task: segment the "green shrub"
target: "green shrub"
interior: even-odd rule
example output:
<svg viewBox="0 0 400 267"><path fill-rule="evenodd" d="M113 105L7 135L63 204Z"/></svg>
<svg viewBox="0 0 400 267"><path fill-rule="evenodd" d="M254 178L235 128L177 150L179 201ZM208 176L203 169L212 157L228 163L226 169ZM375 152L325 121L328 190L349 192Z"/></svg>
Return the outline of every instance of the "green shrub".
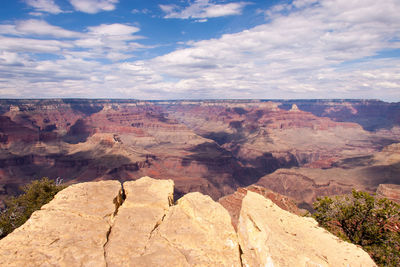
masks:
<svg viewBox="0 0 400 267"><path fill-rule="evenodd" d="M400 206L397 204L384 198L379 199L365 192L357 191L353 190L351 195L337 196L333 198L328 197L320 198L313 204L316 211L313 216L319 223L323 227L345 240L361 246L368 252L378 265L385 266L399 266L400 262L400 233L395 228L399 223Z"/></svg>
<svg viewBox="0 0 400 267"><path fill-rule="evenodd" d="M0 238L4 237L23 224L28 220L32 213L40 208L54 198L56 193L65 188L65 186L59 185L54 181L45 177L40 180L35 180L21 188L24 193L19 196L11 198L5 201L6 208L0 213Z"/></svg>

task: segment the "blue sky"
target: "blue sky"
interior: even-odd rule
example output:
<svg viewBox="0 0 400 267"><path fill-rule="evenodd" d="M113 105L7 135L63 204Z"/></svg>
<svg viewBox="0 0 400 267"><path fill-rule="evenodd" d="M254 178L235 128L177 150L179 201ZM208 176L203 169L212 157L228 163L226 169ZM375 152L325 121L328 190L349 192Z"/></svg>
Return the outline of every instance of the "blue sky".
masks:
<svg viewBox="0 0 400 267"><path fill-rule="evenodd" d="M164 99L239 98L287 99L298 98L376 98L388 101L400 101L400 9L400 2L396 0L302 0L286 1L178 0L174 1L134 0L16 0L3 2L0 11L0 98L47 98L58 97Z"/></svg>

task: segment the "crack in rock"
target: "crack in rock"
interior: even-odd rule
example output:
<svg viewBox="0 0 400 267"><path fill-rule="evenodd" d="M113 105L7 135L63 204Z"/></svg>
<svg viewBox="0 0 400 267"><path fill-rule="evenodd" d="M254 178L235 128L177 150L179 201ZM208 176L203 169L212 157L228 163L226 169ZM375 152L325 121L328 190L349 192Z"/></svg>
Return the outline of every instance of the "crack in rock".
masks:
<svg viewBox="0 0 400 267"><path fill-rule="evenodd" d="M166 218L166 212L161 219L162 220L160 220L156 223L154 227L151 231L149 235L148 239L145 246L144 247L143 254L142 252L140 256L143 256L146 252L148 248L149 247L147 247L153 235L153 233L161 224L164 220L165 216Z"/></svg>
<svg viewBox="0 0 400 267"><path fill-rule="evenodd" d="M154 227L151 231L149 237L149 241L151 238L153 233L161 224L164 220L164 219L166 216L166 214L164 214L160 221L157 222Z"/></svg>
<svg viewBox="0 0 400 267"><path fill-rule="evenodd" d="M174 206L175 205L173 195L169 195L171 196L168 196L168 201L169 207L167 211L166 209L161 219L158 221L157 222L153 228L150 232L148 239L145 246L144 247L143 253L141 253L141 256L143 256L146 252L148 248L148 245L153 235L153 234L157 228L161 225L165 218L168 212L170 212L170 207Z"/></svg>
<svg viewBox="0 0 400 267"><path fill-rule="evenodd" d="M105 265L108 266L107 259L106 247L109 241L109 237L111 233L115 218L115 217L117 214L120 207L124 202L126 198L125 192L122 182L121 184L121 188L117 195L113 200L114 206L115 204L115 209L113 213L109 215L109 228L106 234L106 241L103 245L103 246Z"/></svg>
<svg viewBox="0 0 400 267"><path fill-rule="evenodd" d="M245 267L247 266L245 265L244 265L242 257L244 253L243 252L243 251L239 242L238 241L239 254L240 266Z"/></svg>
<svg viewBox="0 0 400 267"><path fill-rule="evenodd" d="M254 220L254 219L249 215L247 216L250 221L252 222L253 226L257 231L262 232L262 231L258 226Z"/></svg>

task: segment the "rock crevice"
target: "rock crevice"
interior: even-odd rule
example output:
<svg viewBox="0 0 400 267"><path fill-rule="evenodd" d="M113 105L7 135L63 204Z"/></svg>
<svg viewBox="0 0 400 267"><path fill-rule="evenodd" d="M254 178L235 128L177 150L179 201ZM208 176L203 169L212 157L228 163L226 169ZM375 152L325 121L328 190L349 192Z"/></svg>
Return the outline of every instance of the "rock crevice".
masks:
<svg viewBox="0 0 400 267"><path fill-rule="evenodd" d="M117 195L113 200L114 206L115 204L115 208L114 212L110 215L109 216L109 229L106 234L106 241L103 246L104 254L104 259L106 267L108 267L107 260L107 252L106 247L109 241L109 239L112 229L114 223L114 219L115 217L118 213L119 208L121 207L124 202L126 198L125 191L123 185L123 183L121 183L121 188Z"/></svg>

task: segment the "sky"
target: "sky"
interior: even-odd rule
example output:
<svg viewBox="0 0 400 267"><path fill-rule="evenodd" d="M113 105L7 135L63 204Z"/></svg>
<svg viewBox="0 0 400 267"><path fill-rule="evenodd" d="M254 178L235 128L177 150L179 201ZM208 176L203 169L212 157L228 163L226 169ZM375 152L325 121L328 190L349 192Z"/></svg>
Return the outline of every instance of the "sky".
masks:
<svg viewBox="0 0 400 267"><path fill-rule="evenodd" d="M146 0L2 0L0 11L0 98L124 98L157 100L172 99L273 99L346 98L379 99L391 102L400 102L400 0L239 0L168 0L164 1Z"/></svg>

